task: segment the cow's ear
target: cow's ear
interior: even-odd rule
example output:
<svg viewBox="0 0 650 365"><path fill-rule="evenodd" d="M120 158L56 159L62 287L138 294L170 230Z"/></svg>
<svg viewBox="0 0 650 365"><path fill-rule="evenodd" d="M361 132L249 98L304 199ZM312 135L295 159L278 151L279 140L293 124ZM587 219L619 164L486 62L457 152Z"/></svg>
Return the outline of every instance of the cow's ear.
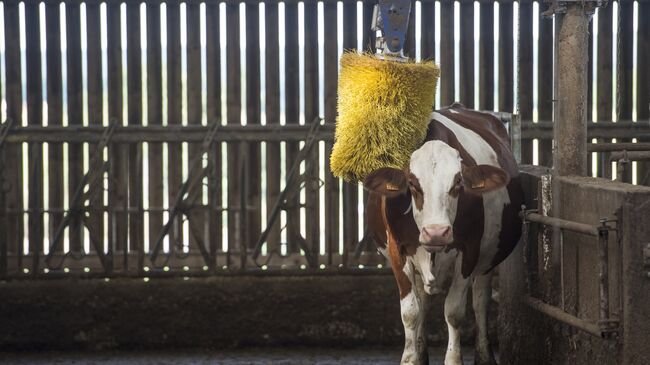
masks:
<svg viewBox="0 0 650 365"><path fill-rule="evenodd" d="M494 166L488 165L469 166L462 165L462 183L465 190L473 193L480 194L496 190L507 185L509 181L509 176L507 172L500 168Z"/></svg>
<svg viewBox="0 0 650 365"><path fill-rule="evenodd" d="M370 173L364 180L364 187L381 195L389 197L395 197L405 193L407 190L407 179L404 171L393 168L380 168Z"/></svg>

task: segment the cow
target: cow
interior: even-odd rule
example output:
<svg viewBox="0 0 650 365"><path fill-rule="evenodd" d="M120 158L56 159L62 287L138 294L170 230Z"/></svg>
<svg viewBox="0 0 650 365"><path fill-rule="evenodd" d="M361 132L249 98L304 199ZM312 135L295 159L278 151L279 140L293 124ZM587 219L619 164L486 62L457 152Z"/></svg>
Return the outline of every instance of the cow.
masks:
<svg viewBox="0 0 650 365"><path fill-rule="evenodd" d="M496 364L488 338L488 308L492 293L491 282L493 268L501 262L512 252L521 235L521 221L518 215L523 199L523 192L518 174L518 167L510 145L508 134L501 121L492 115L468 109L458 103L449 107L433 112L426 137L420 147L412 153L409 164L404 169L382 168L371 172L364 180L364 186L369 192L366 217L370 235L376 243L380 252L389 259L399 290L401 313L405 334L405 344L400 364L428 364L426 333L426 314L430 295L445 292L444 314L449 336L444 365L462 364L460 336L460 324L465 315L468 290L472 286L472 300L476 321L475 364Z"/></svg>

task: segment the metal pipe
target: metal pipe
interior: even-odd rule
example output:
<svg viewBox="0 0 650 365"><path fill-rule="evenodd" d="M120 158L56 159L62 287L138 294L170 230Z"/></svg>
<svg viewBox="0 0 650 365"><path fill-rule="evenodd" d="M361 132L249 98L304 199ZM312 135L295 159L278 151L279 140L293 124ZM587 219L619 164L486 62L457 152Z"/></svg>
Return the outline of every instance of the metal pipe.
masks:
<svg viewBox="0 0 650 365"><path fill-rule="evenodd" d="M591 143L592 144L588 144L587 150L590 152L602 152L625 151L650 151L650 143L599 143L595 144Z"/></svg>
<svg viewBox="0 0 650 365"><path fill-rule="evenodd" d="M600 321L609 321L609 297L608 274L608 246L609 228L606 224L606 220L603 219L599 228L598 244L599 266L599 279L600 315Z"/></svg>
<svg viewBox="0 0 650 365"><path fill-rule="evenodd" d="M519 216L526 221L534 222L561 229L597 237L599 236L599 228L595 226L562 219L558 218L545 216L529 211L519 212Z"/></svg>
<svg viewBox="0 0 650 365"><path fill-rule="evenodd" d="M628 181L624 181L626 180L627 172L627 168L629 164L630 161L626 158L619 158L617 162L617 166L616 164L617 170L616 181L623 182L630 182Z"/></svg>
<svg viewBox="0 0 650 365"><path fill-rule="evenodd" d="M610 161L626 160L635 161L650 160L650 151L633 151L629 152L628 150L620 150L622 151L613 152L610 157Z"/></svg>
<svg viewBox="0 0 650 365"><path fill-rule="evenodd" d="M548 304L536 298L529 296L525 296L524 301L528 306L535 310L559 321L598 337L604 337L599 325L576 317L554 306Z"/></svg>

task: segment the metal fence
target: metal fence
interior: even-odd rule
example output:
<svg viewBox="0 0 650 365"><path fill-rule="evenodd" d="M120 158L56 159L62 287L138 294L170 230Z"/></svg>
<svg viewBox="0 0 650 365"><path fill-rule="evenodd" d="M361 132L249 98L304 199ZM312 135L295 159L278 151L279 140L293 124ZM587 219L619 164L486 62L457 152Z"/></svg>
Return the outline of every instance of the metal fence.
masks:
<svg viewBox="0 0 650 365"><path fill-rule="evenodd" d="M1 46L0 94L4 105L0 133L1 171L0 208L0 277L208 275L246 271L264 273L349 271L364 273L385 270L386 263L364 238L363 193L359 186L340 182L331 175L327 161L331 150L336 107L338 60L343 49L372 50L373 36L369 30L373 2L347 1L54 1L7 1L0 2ZM407 54L418 59L437 59L442 69L437 106L459 101L469 107L519 113L522 118L522 162L550 164L552 99L553 21L540 18L546 5L531 1L416 1L407 39ZM650 140L650 19L650 1L622 1L599 10L592 25L590 116L590 137L596 142L641 142ZM592 153L594 175L612 177L613 173L608 151ZM648 165L633 163L628 180L648 181Z"/></svg>

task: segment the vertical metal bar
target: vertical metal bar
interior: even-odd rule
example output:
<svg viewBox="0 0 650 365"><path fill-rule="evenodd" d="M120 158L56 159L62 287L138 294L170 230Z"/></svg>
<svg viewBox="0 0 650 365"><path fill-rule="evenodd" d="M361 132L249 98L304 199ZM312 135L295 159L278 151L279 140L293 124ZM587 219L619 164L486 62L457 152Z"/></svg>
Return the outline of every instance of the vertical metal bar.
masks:
<svg viewBox="0 0 650 365"><path fill-rule="evenodd" d="M241 184L239 190L239 211L237 215L239 219L238 225L239 237L238 243L240 252L240 270L246 270L247 254L247 248L249 243L248 236L248 214L247 207L249 183L248 178L249 176L248 165L249 143L244 141L239 143L239 154L240 158L239 163L239 183Z"/></svg>
<svg viewBox="0 0 650 365"><path fill-rule="evenodd" d="M628 172L628 168L630 161L626 158L622 158L617 161L617 165L616 166L617 170L616 181L622 182L626 182L630 183L631 182L627 178L629 174L626 172Z"/></svg>
<svg viewBox="0 0 650 365"><path fill-rule="evenodd" d="M513 153L518 164L521 164L522 160L521 143L521 116L518 114L513 114L511 119L510 126L510 131L511 145Z"/></svg>
<svg viewBox="0 0 650 365"><path fill-rule="evenodd" d="M601 225L599 228L598 244L599 264L599 279L600 315L600 321L607 321L609 318L609 300L608 265L608 242L609 232L604 219L601 219Z"/></svg>

